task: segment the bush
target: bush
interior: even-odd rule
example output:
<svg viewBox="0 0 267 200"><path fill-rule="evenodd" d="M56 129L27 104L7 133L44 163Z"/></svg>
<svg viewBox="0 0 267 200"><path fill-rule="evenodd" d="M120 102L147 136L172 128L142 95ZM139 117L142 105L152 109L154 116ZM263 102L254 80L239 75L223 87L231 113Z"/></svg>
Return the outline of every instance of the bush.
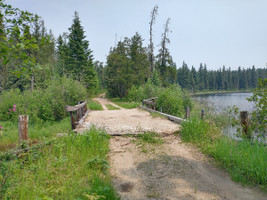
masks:
<svg viewBox="0 0 267 200"><path fill-rule="evenodd" d="M156 109L158 110L162 110L162 112L173 115L183 117L183 115L187 106L189 106L192 110L193 104L189 94L185 91L182 91L179 85L173 85L169 87L165 88L163 87L159 87L152 84L149 80L144 86L138 87L134 86L129 90L127 98L132 101L140 102L144 99L150 98L153 97L159 97L156 101Z"/></svg>
<svg viewBox="0 0 267 200"><path fill-rule="evenodd" d="M162 109L162 112L177 116L182 116L182 113L184 113L183 103L182 92L180 88L181 87L174 86L170 86L172 87L162 89L162 90L159 94L156 104L157 111Z"/></svg>
<svg viewBox="0 0 267 200"><path fill-rule="evenodd" d="M10 120L13 121L17 120L17 115L29 115L30 121L34 123L38 122L60 120L64 118L67 114L65 110L65 105L75 105L78 101L86 99L87 95L86 88L78 82L68 78L64 77L57 80L51 81L46 89L41 89L33 91L26 91L22 93L17 89L8 91L4 91L0 97L0 119L4 121ZM8 113L10 108L11 110L15 104L16 106L16 112L12 112Z"/></svg>

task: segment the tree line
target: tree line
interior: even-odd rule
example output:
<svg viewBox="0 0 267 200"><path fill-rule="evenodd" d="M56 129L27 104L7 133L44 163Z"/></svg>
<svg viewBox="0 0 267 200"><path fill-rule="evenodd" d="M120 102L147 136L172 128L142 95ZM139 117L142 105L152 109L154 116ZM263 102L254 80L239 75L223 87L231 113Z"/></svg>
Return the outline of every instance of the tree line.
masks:
<svg viewBox="0 0 267 200"><path fill-rule="evenodd" d="M238 90L255 88L257 83L258 78L266 78L267 69L257 69L253 66L247 69L239 67L238 70L232 70L224 66L217 70L208 70L206 64L200 64L198 69L194 67L189 68L185 61L179 69L173 60L169 50L170 40L169 38L171 18L168 18L163 26L163 30L157 54L155 52L153 34L153 26L158 15L158 8L156 5L151 12L151 19L149 23L149 46L144 45L144 40L138 32L130 38L126 37L111 48L105 64L94 60L92 51L89 47L89 42L86 38L84 29L81 23L78 13L75 11L73 20L68 32L62 33L57 39L53 36L52 31L47 31L43 20L37 15L14 8L0 0L0 91L8 90L18 88L22 91L48 87L49 81L62 77L70 78L80 82L92 93L98 90L99 87L107 90L110 96L117 97L123 97L127 96L129 89L135 86L141 86L148 82L158 86L167 87L174 84L178 84L183 88L191 91L214 90Z"/></svg>
<svg viewBox="0 0 267 200"><path fill-rule="evenodd" d="M89 47L89 42L84 38L86 37L77 12L74 13L74 18L68 32L61 35L56 39L51 30L47 31L43 20L38 15L34 15L26 11L22 11L7 4L2 0L0 2L0 87L0 91L4 91L17 88L21 91L32 90L40 88L44 88L48 86L50 81L64 76L80 82L91 92L96 92L98 85L98 80L93 61L93 55L92 51Z"/></svg>

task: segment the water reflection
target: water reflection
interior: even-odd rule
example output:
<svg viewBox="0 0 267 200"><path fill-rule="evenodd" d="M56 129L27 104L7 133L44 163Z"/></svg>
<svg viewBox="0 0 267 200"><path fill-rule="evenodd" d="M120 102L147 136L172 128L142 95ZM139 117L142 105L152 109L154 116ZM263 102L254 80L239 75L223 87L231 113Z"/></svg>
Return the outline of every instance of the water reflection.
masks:
<svg viewBox="0 0 267 200"><path fill-rule="evenodd" d="M216 94L211 94L197 95L192 97L194 101L195 100L198 101L212 109L209 110L210 114L215 115L226 113L229 108L235 106L239 108L239 111L245 111L252 112L254 108L254 103L247 100L252 94L250 93L220 93ZM237 132L236 133L236 128L232 127L230 116L229 119L228 126L223 130L224 134L225 134L231 137L236 140L241 140L241 138L236 136Z"/></svg>
<svg viewBox="0 0 267 200"><path fill-rule="evenodd" d="M247 101L247 98L251 96L251 93L221 93L217 94L209 94L193 96L193 99L200 102L208 105L208 106L213 108L214 112L219 113L221 113L225 111L229 106L231 107L235 106L234 105L238 107L240 111L247 111L251 112L253 110L254 106L253 102L251 102Z"/></svg>

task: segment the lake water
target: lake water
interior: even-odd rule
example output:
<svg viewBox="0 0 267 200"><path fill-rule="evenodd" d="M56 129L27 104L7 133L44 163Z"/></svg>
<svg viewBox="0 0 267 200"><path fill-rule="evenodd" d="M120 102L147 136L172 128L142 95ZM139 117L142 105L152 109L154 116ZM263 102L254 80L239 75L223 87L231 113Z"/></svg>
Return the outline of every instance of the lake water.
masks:
<svg viewBox="0 0 267 200"><path fill-rule="evenodd" d="M235 106L239 108L239 111L246 111L250 112L252 111L254 107L254 103L252 102L247 101L247 98L251 96L253 94L249 93L219 93L217 94L211 94L197 95L192 97L194 101L195 100L198 101L206 105L211 108L214 113L217 114L224 112L230 108L228 107L232 107ZM228 127L224 129L224 133L237 140L241 139L235 136L236 132L236 131L231 125L230 126L231 122L229 117L229 125Z"/></svg>
<svg viewBox="0 0 267 200"><path fill-rule="evenodd" d="M208 94L193 96L193 99L197 101L201 102L213 108L215 112L220 113L224 111L230 106L231 107L235 106L239 107L239 110L242 111L247 111L251 112L252 111L254 106L253 102L251 102L247 101L247 98L251 96L251 93L220 93L216 94Z"/></svg>

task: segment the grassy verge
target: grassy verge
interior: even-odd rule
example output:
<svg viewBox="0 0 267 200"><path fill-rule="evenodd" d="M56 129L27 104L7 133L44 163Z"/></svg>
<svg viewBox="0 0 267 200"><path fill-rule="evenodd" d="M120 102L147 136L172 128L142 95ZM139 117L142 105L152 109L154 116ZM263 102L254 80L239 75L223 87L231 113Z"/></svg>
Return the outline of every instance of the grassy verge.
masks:
<svg viewBox="0 0 267 200"><path fill-rule="evenodd" d="M118 107L116 107L110 104L107 104L106 106L108 110L120 110L120 108Z"/></svg>
<svg viewBox="0 0 267 200"><path fill-rule="evenodd" d="M140 147L141 147L141 151L144 153L152 152L153 153L158 146L164 142L160 134L157 134L153 132L146 132L146 133L138 135L137 139L135 141L136 145Z"/></svg>
<svg viewBox="0 0 267 200"><path fill-rule="evenodd" d="M247 89L249 90L213 90L215 91L210 90L202 91L198 91L190 94L194 96L195 95L201 95L210 94L214 94L229 93L240 93L247 92L251 92L251 90Z"/></svg>
<svg viewBox="0 0 267 200"><path fill-rule="evenodd" d="M88 100L88 103L87 104L90 110L103 110L103 108L100 103L97 102L92 100Z"/></svg>
<svg viewBox="0 0 267 200"><path fill-rule="evenodd" d="M121 107L128 109L131 109L136 108L141 105L139 104L141 103L135 102L129 102L123 99L116 98L114 99L110 99L110 101L116 104Z"/></svg>
<svg viewBox="0 0 267 200"><path fill-rule="evenodd" d="M80 199L119 199L115 193L111 184L108 174L108 164L107 160L108 144L109 137L100 130L93 129L82 135L70 134L66 136L59 138L52 137L48 139L43 140L41 144L32 149L17 156L15 154L3 153L0 156L0 199Z"/></svg>
<svg viewBox="0 0 267 200"><path fill-rule="evenodd" d="M40 140L54 136L58 133L68 133L71 127L70 126L70 120L69 118L65 118L59 122L50 122L42 123L34 125L29 124L28 135L31 140ZM18 122L17 122L3 121L5 122L1 122L2 127L3 125L2 136L0 136L0 151L4 151L10 148L14 148L18 143Z"/></svg>
<svg viewBox="0 0 267 200"><path fill-rule="evenodd" d="M183 141L190 142L194 144L198 147L205 153L213 157L223 167L228 171L231 176L233 180L246 184L256 184L260 186L265 192L267 187L267 172L266 168L267 160L267 154L266 147L262 144L255 143L251 145L251 142L245 140L243 141L235 141L231 139L221 135L219 130L214 123L207 121L201 120L194 118L182 124L182 128L180 132L182 137Z"/></svg>
<svg viewBox="0 0 267 200"><path fill-rule="evenodd" d="M155 112L151 112L150 115L153 117L151 118L155 118L159 117L163 119L169 119L165 116Z"/></svg>

